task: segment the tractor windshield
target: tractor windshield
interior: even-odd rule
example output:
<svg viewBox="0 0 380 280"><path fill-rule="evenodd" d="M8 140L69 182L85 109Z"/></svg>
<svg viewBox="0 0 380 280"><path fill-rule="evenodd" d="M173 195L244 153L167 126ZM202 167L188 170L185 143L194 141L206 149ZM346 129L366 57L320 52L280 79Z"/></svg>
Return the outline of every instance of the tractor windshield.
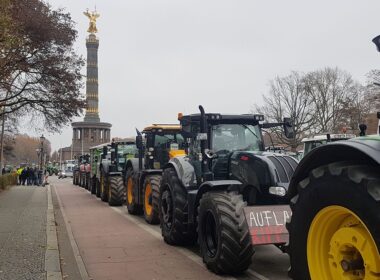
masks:
<svg viewBox="0 0 380 280"><path fill-rule="evenodd" d="M154 146L157 147L161 147L161 148L166 150L175 149L181 149L183 145L184 141L183 136L179 133L167 133L163 134L156 134L154 140Z"/></svg>
<svg viewBox="0 0 380 280"><path fill-rule="evenodd" d="M245 151L257 151L262 150L263 145L262 140L260 128L258 125L236 124L220 124L212 127L211 140L211 145L214 152L222 151L228 151L228 152L240 150Z"/></svg>

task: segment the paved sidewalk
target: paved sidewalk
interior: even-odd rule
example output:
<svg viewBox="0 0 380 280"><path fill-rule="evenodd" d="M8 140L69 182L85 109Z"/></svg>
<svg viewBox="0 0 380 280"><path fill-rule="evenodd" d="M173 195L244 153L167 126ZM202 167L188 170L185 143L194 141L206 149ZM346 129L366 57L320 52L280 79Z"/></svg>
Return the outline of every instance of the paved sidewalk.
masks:
<svg viewBox="0 0 380 280"><path fill-rule="evenodd" d="M26 186L15 186L0 194L0 279L3 280L33 279L38 280L46 280L45 263L46 239L47 195L47 189L42 187Z"/></svg>
<svg viewBox="0 0 380 280"><path fill-rule="evenodd" d="M56 180L53 185L60 203L61 209L65 214L80 254L90 278L96 280L117 280L126 279L131 280L136 279L140 280L179 279L221 279L220 277L208 271L204 265L200 265L182 254L174 247L167 245L160 239L156 238L135 224L116 212L105 203L97 199L86 190L77 186L73 186L68 180Z"/></svg>

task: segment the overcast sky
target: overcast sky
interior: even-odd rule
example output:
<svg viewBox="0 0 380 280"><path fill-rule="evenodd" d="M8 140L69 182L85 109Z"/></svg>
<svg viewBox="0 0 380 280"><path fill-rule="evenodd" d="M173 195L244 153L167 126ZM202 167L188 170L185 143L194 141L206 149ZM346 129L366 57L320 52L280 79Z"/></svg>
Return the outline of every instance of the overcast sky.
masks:
<svg viewBox="0 0 380 280"><path fill-rule="evenodd" d="M78 53L86 55L85 41L87 34L88 20L82 13L88 8L93 11L95 4L100 16L97 23L100 41L99 56L99 105L101 121L113 123L112 136L124 137L134 135L134 127L141 128L152 123L177 123L176 117L178 112L189 113L197 112L197 105L202 104L208 112L235 113L248 113L254 104L262 104L262 95L268 92L268 81L278 75L288 75L292 70L308 71L329 66L336 66L351 73L355 79L365 82L365 73L380 66L380 55L370 40L380 33L380 1L368 0L271 1L245 0L106 0L49 0L50 4L55 8L61 7L66 9L77 23L78 39L76 46ZM69 126L62 129L62 135L48 135L54 149L71 145L72 131Z"/></svg>

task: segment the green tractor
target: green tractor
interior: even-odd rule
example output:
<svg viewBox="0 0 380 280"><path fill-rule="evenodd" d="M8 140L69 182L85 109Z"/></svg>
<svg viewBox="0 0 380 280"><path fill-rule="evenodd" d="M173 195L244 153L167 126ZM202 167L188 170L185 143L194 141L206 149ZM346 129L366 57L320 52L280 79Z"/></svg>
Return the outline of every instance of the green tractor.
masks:
<svg viewBox="0 0 380 280"><path fill-rule="evenodd" d="M58 166L56 164L49 162L50 163L46 166L46 170L50 177L51 176L53 175L53 174L57 176L58 176L59 170Z"/></svg>
<svg viewBox="0 0 380 280"><path fill-rule="evenodd" d="M296 170L291 182L288 195L291 200L292 217L287 226L290 236L288 251L290 255L291 265L290 275L297 280L311 279L315 280L324 279L380 279L380 136L365 136L327 144L311 150L303 159Z"/></svg>
<svg viewBox="0 0 380 280"><path fill-rule="evenodd" d="M98 173L99 167L101 160L101 156L103 152L103 147L108 144L100 144L102 145L95 146L90 148L90 165L91 169L90 176L90 185L89 192L90 190L91 194L95 194L98 197L100 197L100 188L99 175Z"/></svg>
<svg viewBox="0 0 380 280"><path fill-rule="evenodd" d="M159 192L159 187L162 175L162 169L169 160L179 155L184 155L184 140L181 134L181 128L179 125L165 124L154 124L145 128L142 132L137 131L136 143L139 153L139 157L128 160L126 166L126 178L125 176L127 198L126 202L129 213L134 215L143 213L146 221L151 224L159 224L158 206Z"/></svg>
<svg viewBox="0 0 380 280"><path fill-rule="evenodd" d="M293 132L290 120L285 118L283 123L263 123L264 117L260 115L236 115L206 114L202 106L199 106L200 114L183 116L179 113L179 118L182 129L182 135L186 138L187 148L187 155L173 157L164 167L159 193L159 211L162 235L166 243L173 245L190 244L198 241L204 263L213 272L230 274L243 272L250 266L254 250L253 245L270 244L285 245L288 241L285 225L286 220L291 214L288 206L287 193L288 186L298 163L294 158L285 154L265 152L261 129L279 126L283 126L287 137L292 137Z"/></svg>
<svg viewBox="0 0 380 280"><path fill-rule="evenodd" d="M122 140L114 140L109 144L103 146L98 169L96 176L99 181L99 189L97 193L99 192L101 200L108 203L111 206L121 206L125 200L125 190L124 186L125 168L127 159L135 157L137 152L135 141L134 139L124 139Z"/></svg>

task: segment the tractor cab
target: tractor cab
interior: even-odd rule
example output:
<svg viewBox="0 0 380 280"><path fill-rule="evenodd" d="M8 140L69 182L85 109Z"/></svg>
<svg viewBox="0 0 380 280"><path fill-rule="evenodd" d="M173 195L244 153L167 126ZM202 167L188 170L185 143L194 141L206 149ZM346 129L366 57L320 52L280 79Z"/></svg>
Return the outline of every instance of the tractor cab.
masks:
<svg viewBox="0 0 380 280"><path fill-rule="evenodd" d="M188 152L190 161L194 167L198 184L205 181L218 180L237 179L244 182L248 185L269 185L276 182L287 186L294 171L297 165L297 161L285 154L281 154L266 152L262 134L262 128L269 128L277 126L283 126L284 130L288 137L292 137L293 132L289 119L284 119L283 123L263 123L265 117L259 114L227 115L209 113L205 114L201 108L201 113L185 116L179 115L179 119L183 130L183 134L188 138L189 146Z"/></svg>
<svg viewBox="0 0 380 280"><path fill-rule="evenodd" d="M144 169L160 169L172 158L176 156L185 154L185 144L184 139L181 133L181 126L172 124L154 124L147 127L141 132L144 134L145 145L141 145L143 141L139 140L140 142L140 149L143 153L144 163Z"/></svg>
<svg viewBox="0 0 380 280"><path fill-rule="evenodd" d="M311 137L305 138L302 139L303 147L303 156L304 156L309 153L313 149L331 142L334 142L342 140L346 140L351 139L356 137L356 135L352 134L331 134L325 133L327 134L316 135Z"/></svg>

